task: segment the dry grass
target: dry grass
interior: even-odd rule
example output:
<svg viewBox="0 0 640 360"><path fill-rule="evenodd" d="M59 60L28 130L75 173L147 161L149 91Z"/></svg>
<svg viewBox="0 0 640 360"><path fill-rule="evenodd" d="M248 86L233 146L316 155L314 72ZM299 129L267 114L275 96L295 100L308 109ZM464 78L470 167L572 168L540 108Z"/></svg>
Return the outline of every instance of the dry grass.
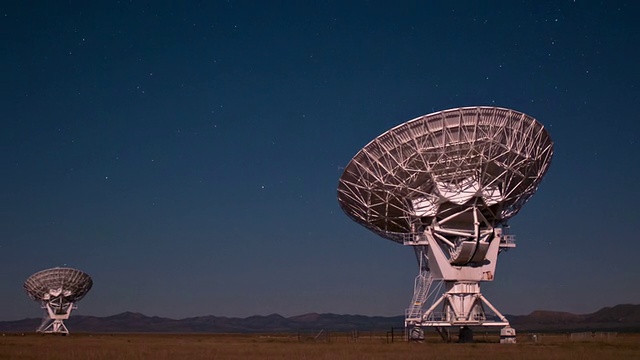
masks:
<svg viewBox="0 0 640 360"><path fill-rule="evenodd" d="M298 341L297 335L182 335L130 334L74 334L67 337L30 334L23 335L7 335L0 337L0 359L213 359L327 359L331 360L346 359L444 359L465 358L498 360L503 359L577 359L581 360L620 359L640 359L640 334L620 334L614 339L578 342L570 341L566 335L543 335L539 343L528 342L526 335L519 336L519 343L514 345L503 345L496 343L498 338L477 336L475 344L446 344L433 337L422 343L409 343L403 342L387 343L384 334L364 334L355 343L351 337L334 335L324 342Z"/></svg>

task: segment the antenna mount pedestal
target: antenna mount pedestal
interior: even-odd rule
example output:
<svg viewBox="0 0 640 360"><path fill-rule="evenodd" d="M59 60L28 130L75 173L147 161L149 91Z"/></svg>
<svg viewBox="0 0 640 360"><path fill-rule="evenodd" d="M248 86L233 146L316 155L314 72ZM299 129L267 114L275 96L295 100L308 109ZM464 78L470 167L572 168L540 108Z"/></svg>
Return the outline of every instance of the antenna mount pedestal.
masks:
<svg viewBox="0 0 640 360"><path fill-rule="evenodd" d="M36 331L40 333L46 333L68 335L69 332L63 321L69 319L72 310L76 308L73 303L61 301L56 304L53 299L52 301L47 301L42 303L42 308L45 309L45 314L41 325Z"/></svg>
<svg viewBox="0 0 640 360"><path fill-rule="evenodd" d="M433 227L428 227L423 234L417 234L411 240L405 241L405 245L414 246L420 268L420 272L416 279L411 306L406 310L405 327L432 327L438 329L457 326L463 328L472 339L469 327L502 327L501 343L515 343L515 330L511 328L509 322L480 292L480 281L493 281L499 250L515 247L514 237L510 235L503 235L501 228L492 229L493 236L485 238L486 246L481 246L482 242L478 239L470 257L475 258L481 250L483 260L463 265L453 265L460 256L464 256L466 241L460 243L457 249L449 249L450 257L444 253L447 248Z"/></svg>

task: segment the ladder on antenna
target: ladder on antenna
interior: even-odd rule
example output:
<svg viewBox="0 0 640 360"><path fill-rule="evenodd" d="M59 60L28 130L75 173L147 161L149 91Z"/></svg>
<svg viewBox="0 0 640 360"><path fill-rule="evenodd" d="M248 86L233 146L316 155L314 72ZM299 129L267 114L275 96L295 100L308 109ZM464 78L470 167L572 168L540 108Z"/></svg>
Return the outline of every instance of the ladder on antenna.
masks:
<svg viewBox="0 0 640 360"><path fill-rule="evenodd" d="M414 289L414 293L411 305L407 310L405 316L405 323L416 322L422 321L422 310L424 305L428 298L431 285L433 282L433 277L430 271L426 270L422 270L415 280Z"/></svg>

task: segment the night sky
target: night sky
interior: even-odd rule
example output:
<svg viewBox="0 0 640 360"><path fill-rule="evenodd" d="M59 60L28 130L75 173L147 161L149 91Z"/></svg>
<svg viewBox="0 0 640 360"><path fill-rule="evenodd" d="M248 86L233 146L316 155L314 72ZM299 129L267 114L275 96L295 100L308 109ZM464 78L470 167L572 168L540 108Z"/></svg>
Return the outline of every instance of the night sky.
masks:
<svg viewBox="0 0 640 360"><path fill-rule="evenodd" d="M34 272L54 266L70 266L91 274L95 285L74 314L104 316L126 311L176 318L204 315L239 316L325 312L391 316L403 314L411 299L417 266L412 249L381 238L349 219L338 206L336 188L344 167L365 144L390 128L424 114L455 107L483 105L506 107L529 114L546 126L556 146L552 164L538 191L510 223L519 247L500 255L495 282L482 284L483 293L504 314L524 314L540 309L586 313L621 303L640 303L639 227L640 211L640 119L637 108L640 97L640 3L633 1L504 1L314 1L94 2L8 2L0 7L1 68L0 287L0 321L41 316L40 308L23 292L22 283Z"/></svg>

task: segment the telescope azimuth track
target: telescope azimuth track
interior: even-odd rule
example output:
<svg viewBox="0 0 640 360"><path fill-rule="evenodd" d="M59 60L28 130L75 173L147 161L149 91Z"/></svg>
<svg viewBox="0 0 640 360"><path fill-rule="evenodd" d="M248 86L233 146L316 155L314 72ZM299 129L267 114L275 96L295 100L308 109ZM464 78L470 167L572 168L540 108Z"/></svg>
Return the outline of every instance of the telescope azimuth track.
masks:
<svg viewBox="0 0 640 360"><path fill-rule="evenodd" d="M515 247L515 237L506 234L507 220L516 215L537 189L550 164L553 153L553 142L544 127L532 117L518 111L495 107L462 107L433 113L416 118L393 128L374 139L357 153L345 168L338 185L338 200L342 209L353 220L385 238L414 248L419 261L420 271L415 284L413 300L406 313L405 324L419 329L423 327L480 326L503 326L503 342L515 342L515 333L506 319L480 294L479 281L493 281L497 257L500 250ZM442 297L435 294L442 288L434 285L444 285Z"/></svg>

